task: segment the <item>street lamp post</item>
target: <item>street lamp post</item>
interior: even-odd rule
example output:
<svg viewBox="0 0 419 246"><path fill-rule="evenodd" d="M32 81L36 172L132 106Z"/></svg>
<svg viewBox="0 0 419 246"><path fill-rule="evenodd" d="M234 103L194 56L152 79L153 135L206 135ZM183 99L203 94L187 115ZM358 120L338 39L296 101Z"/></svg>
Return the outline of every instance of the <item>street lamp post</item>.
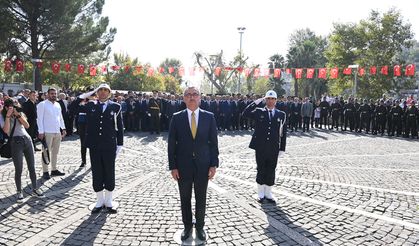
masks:
<svg viewBox="0 0 419 246"><path fill-rule="evenodd" d="M356 97L357 91L357 77L359 65L355 64L357 65L349 65L348 68L356 68L354 79L354 86L352 92L353 96Z"/></svg>
<svg viewBox="0 0 419 246"><path fill-rule="evenodd" d="M241 65L242 57L242 36L244 32L247 29L244 27L238 27L237 29L240 35L240 47L239 51L240 57L240 63ZM238 82L238 88L237 92L240 93L241 93L241 74L239 71Z"/></svg>
<svg viewBox="0 0 419 246"><path fill-rule="evenodd" d="M36 80L36 69L38 69L37 67L37 63L42 62L42 60L41 59L33 58L31 60L33 64L33 89L36 90L36 84L35 86Z"/></svg>

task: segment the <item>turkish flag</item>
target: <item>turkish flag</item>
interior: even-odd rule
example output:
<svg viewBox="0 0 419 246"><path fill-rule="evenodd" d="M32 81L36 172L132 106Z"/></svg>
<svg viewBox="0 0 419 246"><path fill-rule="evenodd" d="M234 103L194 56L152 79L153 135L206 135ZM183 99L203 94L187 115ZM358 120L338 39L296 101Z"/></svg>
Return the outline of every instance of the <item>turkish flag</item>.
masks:
<svg viewBox="0 0 419 246"><path fill-rule="evenodd" d="M189 75L191 76L195 76L195 67L190 67L189 70Z"/></svg>
<svg viewBox="0 0 419 246"><path fill-rule="evenodd" d="M51 68L54 74L58 74L60 70L60 65L61 67L60 63L56 62L54 62L51 64Z"/></svg>
<svg viewBox="0 0 419 246"><path fill-rule="evenodd" d="M180 67L178 71L179 76L183 77L185 74L185 68L184 67Z"/></svg>
<svg viewBox="0 0 419 246"><path fill-rule="evenodd" d="M319 71L318 78L321 78L326 79L327 71L327 69L325 68L319 68Z"/></svg>
<svg viewBox="0 0 419 246"><path fill-rule="evenodd" d="M216 76L220 76L221 72L221 67L216 67L214 72Z"/></svg>
<svg viewBox="0 0 419 246"><path fill-rule="evenodd" d="M414 64L410 64L406 66L405 75L408 76L414 76L415 74L415 66Z"/></svg>
<svg viewBox="0 0 419 246"><path fill-rule="evenodd" d="M359 71L358 71L360 76L364 76L365 72L365 69L364 68L360 68Z"/></svg>
<svg viewBox="0 0 419 246"><path fill-rule="evenodd" d="M388 66L385 66L381 67L381 74L386 75L388 75Z"/></svg>
<svg viewBox="0 0 419 246"><path fill-rule="evenodd" d="M175 70L173 67L169 67L168 70L169 74L173 73Z"/></svg>
<svg viewBox="0 0 419 246"><path fill-rule="evenodd" d="M310 79L314 77L314 68L308 68L307 71L306 78L310 78Z"/></svg>
<svg viewBox="0 0 419 246"><path fill-rule="evenodd" d="M229 71L233 70L233 67L225 67L224 69Z"/></svg>
<svg viewBox="0 0 419 246"><path fill-rule="evenodd" d="M281 69L277 68L275 69L274 70L274 78L280 78L281 76Z"/></svg>
<svg viewBox="0 0 419 246"><path fill-rule="evenodd" d="M135 69L137 73L140 73L142 70L142 66L135 66Z"/></svg>
<svg viewBox="0 0 419 246"><path fill-rule="evenodd" d="M147 76L153 76L154 74L154 68L150 67L147 69Z"/></svg>
<svg viewBox="0 0 419 246"><path fill-rule="evenodd" d="M97 74L97 69L95 65L90 65L89 72L90 76L96 76Z"/></svg>
<svg viewBox="0 0 419 246"><path fill-rule="evenodd" d="M159 73L164 73L165 71L164 67L159 67L159 71L158 69Z"/></svg>
<svg viewBox="0 0 419 246"><path fill-rule="evenodd" d="M43 65L43 62L36 62L36 65L38 69L42 69Z"/></svg>
<svg viewBox="0 0 419 246"><path fill-rule="evenodd" d="M395 65L394 68L394 76L401 76L401 69L400 65Z"/></svg>
<svg viewBox="0 0 419 246"><path fill-rule="evenodd" d="M350 75L352 73L352 69L350 68L344 68L343 70L343 74L346 75Z"/></svg>
<svg viewBox="0 0 419 246"><path fill-rule="evenodd" d="M112 68L111 69L114 71L116 71L120 69L120 66L114 65L110 67Z"/></svg>
<svg viewBox="0 0 419 246"><path fill-rule="evenodd" d="M244 72L243 71L243 67L237 67L236 70L240 73Z"/></svg>
<svg viewBox="0 0 419 246"><path fill-rule="evenodd" d="M260 73L260 69L259 68L255 68L254 71L254 72L253 76L257 78L258 76L259 78Z"/></svg>
<svg viewBox="0 0 419 246"><path fill-rule="evenodd" d="M17 60L16 63L16 72L23 72L24 69L24 65L22 60Z"/></svg>
<svg viewBox="0 0 419 246"><path fill-rule="evenodd" d="M289 68L287 68L286 71L287 74L291 74L291 69Z"/></svg>
<svg viewBox="0 0 419 246"><path fill-rule="evenodd" d="M12 69L12 62L9 60L5 60L4 67L4 71L6 72L10 72Z"/></svg>
<svg viewBox="0 0 419 246"><path fill-rule="evenodd" d="M375 75L376 73L376 69L378 69L374 66L370 67L370 75Z"/></svg>
<svg viewBox="0 0 419 246"><path fill-rule="evenodd" d="M66 65L65 63L65 70L66 72L70 72L71 70L71 64L67 63Z"/></svg>
<svg viewBox="0 0 419 246"><path fill-rule="evenodd" d="M78 64L78 74L84 74L84 69L85 69L84 65L80 64Z"/></svg>
<svg viewBox="0 0 419 246"><path fill-rule="evenodd" d="M251 69L247 68L244 70L245 76L246 77L248 77L250 74L250 70Z"/></svg>
<svg viewBox="0 0 419 246"><path fill-rule="evenodd" d="M131 66L127 65L123 67L125 68L124 69L125 73L129 73L130 71Z"/></svg>
<svg viewBox="0 0 419 246"><path fill-rule="evenodd" d="M295 78L298 79L302 78L302 74L303 70L302 68L296 68L295 71Z"/></svg>
<svg viewBox="0 0 419 246"><path fill-rule="evenodd" d="M102 74L107 74L108 73L108 69L106 65L103 65L101 69Z"/></svg>
<svg viewBox="0 0 419 246"><path fill-rule="evenodd" d="M339 70L336 66L335 68L332 68L330 72L330 77L334 79L337 79L338 77Z"/></svg>
<svg viewBox="0 0 419 246"><path fill-rule="evenodd" d="M269 68L265 68L263 74L264 72L264 76L266 77L269 77L270 73L270 69Z"/></svg>

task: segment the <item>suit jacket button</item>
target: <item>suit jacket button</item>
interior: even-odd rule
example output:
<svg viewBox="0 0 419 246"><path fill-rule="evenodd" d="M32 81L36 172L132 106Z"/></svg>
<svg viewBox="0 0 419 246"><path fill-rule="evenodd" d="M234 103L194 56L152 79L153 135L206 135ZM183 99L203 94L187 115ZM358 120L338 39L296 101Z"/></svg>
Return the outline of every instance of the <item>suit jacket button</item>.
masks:
<svg viewBox="0 0 419 246"><path fill-rule="evenodd" d="M99 135L102 135L102 133L99 133Z"/></svg>
<svg viewBox="0 0 419 246"><path fill-rule="evenodd" d="M100 121L100 124L102 124L102 121Z"/></svg>
<svg viewBox="0 0 419 246"><path fill-rule="evenodd" d="M266 139L269 140L269 138Z"/></svg>
<svg viewBox="0 0 419 246"><path fill-rule="evenodd" d="M270 132L268 132L268 135L270 135Z"/></svg>

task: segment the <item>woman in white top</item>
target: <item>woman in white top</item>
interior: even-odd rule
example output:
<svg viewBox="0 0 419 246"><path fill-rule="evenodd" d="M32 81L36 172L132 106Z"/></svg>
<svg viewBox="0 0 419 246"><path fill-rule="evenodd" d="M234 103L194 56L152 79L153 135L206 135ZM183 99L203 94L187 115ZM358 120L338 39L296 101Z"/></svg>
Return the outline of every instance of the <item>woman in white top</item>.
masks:
<svg viewBox="0 0 419 246"><path fill-rule="evenodd" d="M32 194L39 197L43 195L37 190L34 154L34 147L31 138L25 129L30 127L24 114L19 112L20 108L18 102L11 99L5 100L3 109L0 115L0 124L4 132L9 136L11 135L14 125L15 125L12 138L10 140L12 157L15 168L15 181L17 189L17 193L18 201L22 201L23 197L21 179L23 164L23 156L25 156L29 172L32 185Z"/></svg>

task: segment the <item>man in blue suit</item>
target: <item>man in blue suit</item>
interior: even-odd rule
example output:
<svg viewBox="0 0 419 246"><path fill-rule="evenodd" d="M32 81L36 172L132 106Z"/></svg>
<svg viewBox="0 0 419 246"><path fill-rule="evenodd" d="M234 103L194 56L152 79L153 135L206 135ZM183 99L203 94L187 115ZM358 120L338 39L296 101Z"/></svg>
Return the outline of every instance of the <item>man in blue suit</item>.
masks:
<svg viewBox="0 0 419 246"><path fill-rule="evenodd" d="M272 194L272 187L275 181L275 171L279 155L284 153L286 145L286 113L275 108L277 99L277 95L275 91L271 90L266 93L265 98L261 98L256 100L244 109L243 116L253 119L255 122L255 129L249 147L255 150L257 167L257 175L256 180L258 187L258 202L262 203L265 200L271 203L277 202ZM267 105L263 108L256 107L265 99Z"/></svg>
<svg viewBox="0 0 419 246"><path fill-rule="evenodd" d="M90 101L85 105L86 109L86 122L87 126L86 131L86 147L89 148L93 182L93 188L97 196L97 201L95 206L92 211L92 214L100 212L104 205L108 213L115 213L117 212L112 202L112 194L115 187L115 160L123 144L123 123L121 111L121 105L110 100L111 90L108 84L101 84L96 90L82 94L76 101L76 106L83 99L90 97L92 94L97 93L98 100L94 100Z"/></svg>
<svg viewBox="0 0 419 246"><path fill-rule="evenodd" d="M218 149L217 128L215 119L213 113L199 109L200 97L200 91L195 87L188 87L184 92L184 101L187 108L174 114L170 123L168 141L168 151L169 167L172 176L178 183L181 202L182 219L184 226L184 230L180 238L185 241L190 235L192 231L192 211L191 207L192 187L194 188L196 204L195 214L196 222L196 234L199 239L205 241L206 239L206 234L204 230L204 223L208 180L213 178L219 163L218 157L219 153Z"/></svg>

